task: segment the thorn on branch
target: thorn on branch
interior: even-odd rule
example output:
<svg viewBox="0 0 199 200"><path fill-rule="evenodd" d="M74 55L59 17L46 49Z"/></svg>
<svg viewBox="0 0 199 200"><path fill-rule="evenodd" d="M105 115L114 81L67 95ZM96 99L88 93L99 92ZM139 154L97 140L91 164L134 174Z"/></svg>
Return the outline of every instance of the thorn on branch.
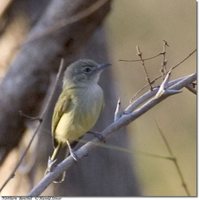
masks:
<svg viewBox="0 0 199 200"><path fill-rule="evenodd" d="M117 102L117 103L114 115L114 122L115 122L121 118L123 113L123 111L121 109L121 102L120 97Z"/></svg>
<svg viewBox="0 0 199 200"><path fill-rule="evenodd" d="M167 74L165 78L160 86L158 91L156 95L155 94L155 98L158 98L164 94L165 94L167 86L168 86L168 82L170 78L171 73L171 69Z"/></svg>

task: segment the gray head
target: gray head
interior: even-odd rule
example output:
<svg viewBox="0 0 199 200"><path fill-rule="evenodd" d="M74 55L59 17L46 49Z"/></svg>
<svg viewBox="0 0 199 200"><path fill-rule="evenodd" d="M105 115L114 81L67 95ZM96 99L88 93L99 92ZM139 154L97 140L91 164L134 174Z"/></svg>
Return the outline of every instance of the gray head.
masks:
<svg viewBox="0 0 199 200"><path fill-rule="evenodd" d="M99 64L92 60L86 59L81 59L75 62L74 62L68 66L64 74L64 81L63 79L64 84L79 84L84 85L88 83L97 83L99 79L100 75L103 70L104 69L110 65L111 64Z"/></svg>

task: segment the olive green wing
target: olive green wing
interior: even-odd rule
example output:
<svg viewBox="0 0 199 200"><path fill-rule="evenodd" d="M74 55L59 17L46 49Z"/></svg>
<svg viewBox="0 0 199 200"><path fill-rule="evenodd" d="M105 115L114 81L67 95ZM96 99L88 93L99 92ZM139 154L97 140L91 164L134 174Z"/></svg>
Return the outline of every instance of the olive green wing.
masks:
<svg viewBox="0 0 199 200"><path fill-rule="evenodd" d="M55 131L60 120L63 114L69 111L72 103L71 98L71 96L70 95L66 93L62 93L58 99L58 100L55 106L53 115L52 120L52 126L51 128L52 132L52 136L56 135L55 134Z"/></svg>

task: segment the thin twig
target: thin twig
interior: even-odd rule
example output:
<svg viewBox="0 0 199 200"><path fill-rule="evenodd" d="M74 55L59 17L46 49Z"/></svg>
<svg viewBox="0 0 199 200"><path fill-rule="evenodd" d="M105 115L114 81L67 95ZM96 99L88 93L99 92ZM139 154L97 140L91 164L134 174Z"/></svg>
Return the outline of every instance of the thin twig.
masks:
<svg viewBox="0 0 199 200"><path fill-rule="evenodd" d="M118 61L125 62L139 62L143 60L144 61L151 60L165 54L166 48L166 46L169 46L167 42L164 40L163 39L164 44L163 47L163 51L156 54L150 57L146 58L141 57L143 58L141 59L121 59Z"/></svg>
<svg viewBox="0 0 199 200"><path fill-rule="evenodd" d="M165 99L170 96L170 94L166 94L161 96L159 97L161 98L153 98L137 109L132 113L125 115L123 115L120 119L115 122L114 122L104 129L100 134L106 138L111 136L112 133L117 130L127 125L139 117L159 103ZM69 156L56 166L53 171L48 174L42 178L42 179L32 190L28 195L31 196L37 196L41 194L48 186L50 184L60 175L66 170L74 164L75 162L71 156ZM75 152L75 153L79 159L83 158L83 157L87 156L88 152L93 150L92 149L97 145L92 144L100 141L96 138L88 142L76 151ZM174 85L170 87L170 89L175 90L179 90L184 87L188 84L191 83L196 80L197 76L196 74L192 74L185 79L181 80L177 83Z"/></svg>
<svg viewBox="0 0 199 200"><path fill-rule="evenodd" d="M150 60L158 57L162 55L161 51L160 53L157 54L153 56L146 58L142 58L142 60L140 59L126 60L128 59L121 59L118 61L127 62L139 62L143 60L144 61Z"/></svg>
<svg viewBox="0 0 199 200"><path fill-rule="evenodd" d="M23 160L19 167L17 171L21 174L29 174L29 173L32 169L34 165L35 167L36 157L37 159L37 154L35 152L36 146L38 142L38 135L36 135L36 137L34 139L34 144L33 142L29 150L30 151L30 155L25 154L27 155L25 156L28 156L29 159L27 161ZM25 145L21 147L21 146L20 144L19 155L17 159L19 159L22 155L24 153L24 149L28 147ZM30 138L32 135L31 133ZM29 137L28 140L30 140Z"/></svg>
<svg viewBox="0 0 199 200"><path fill-rule="evenodd" d="M190 53L182 60L178 63L172 67L171 68L172 70L176 68L184 62L195 53L196 53L196 49L195 49Z"/></svg>
<svg viewBox="0 0 199 200"><path fill-rule="evenodd" d="M51 103L56 90L58 85L59 79L60 81L61 74L63 74L64 68L64 59L61 59L61 61L59 69L54 86L46 104L41 114L41 117L37 118L35 118L36 120L40 119L42 120L39 120L39 123L33 134L33 135L29 142L27 146L16 165L6 180L3 184L0 189L0 193L3 189L13 177L14 177L17 170L22 162L28 151L32 143L40 128L45 117L45 115ZM26 117L30 118L29 116L25 115Z"/></svg>
<svg viewBox="0 0 199 200"><path fill-rule="evenodd" d="M172 156L171 162L172 160L174 164L176 168L176 169L181 181L183 187L187 195L187 196L191 196L190 192L185 181L183 174L179 165L177 159L173 153L172 149L168 141L163 132L159 126L157 122L158 121L154 121L156 122L157 129L158 127L158 132L159 132L166 147L170 155L171 158Z"/></svg>
<svg viewBox="0 0 199 200"><path fill-rule="evenodd" d="M169 69L172 70L176 68L184 62L195 53L196 53L196 49L195 49L190 53L182 60L172 67ZM132 100L136 98L140 92L141 92L149 86L148 82L147 84L144 85L143 88L139 89L132 98ZM162 77L162 75L160 75L156 77L152 80L151 79L151 84L152 84Z"/></svg>
<svg viewBox="0 0 199 200"><path fill-rule="evenodd" d="M20 110L19 113L21 116L26 118L32 121L35 121L39 120L37 121L42 122L42 118L38 117L33 117L28 115L24 113L22 113L24 112Z"/></svg>
<svg viewBox="0 0 199 200"><path fill-rule="evenodd" d="M161 53L161 54L163 58L163 59L161 66L161 70L162 76L164 79L165 74L166 76L167 71L166 67L167 63L166 54L166 47L169 47L168 43L166 42L168 41L163 40L163 49Z"/></svg>
<svg viewBox="0 0 199 200"><path fill-rule="evenodd" d="M145 63L142 56L142 51L141 53L140 49L138 45L136 47L137 55L139 56L142 63L143 68L146 76L146 81L147 79L148 85L150 86L151 92L153 89L148 73L146 69Z"/></svg>
<svg viewBox="0 0 199 200"><path fill-rule="evenodd" d="M170 160L174 158L173 157L162 155L151 153L143 151L133 149L133 151L129 150L130 149L125 148L110 144L96 142L96 143L93 142L94 145L98 147L109 149L115 151L127 153L135 155L136 152L138 155L150 157L161 159L166 159ZM81 139L77 141L79 142L77 143L81 143L85 144L89 141L82 139Z"/></svg>
<svg viewBox="0 0 199 200"><path fill-rule="evenodd" d="M128 114L132 112L141 105L145 102L151 98L155 96L159 89L159 87L155 87L157 88L153 88L153 91L149 91L144 94L135 100L130 103L124 111L123 113L126 114ZM172 80L169 82L168 83L168 87L170 87L179 82L180 81L181 81L189 77L190 76L184 76L186 77L177 78L179 79Z"/></svg>

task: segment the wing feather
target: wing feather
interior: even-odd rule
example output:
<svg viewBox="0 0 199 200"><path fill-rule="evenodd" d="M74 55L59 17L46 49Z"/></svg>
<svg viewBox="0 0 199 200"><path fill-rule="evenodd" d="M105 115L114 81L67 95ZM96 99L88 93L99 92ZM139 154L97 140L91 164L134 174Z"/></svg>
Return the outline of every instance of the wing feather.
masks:
<svg viewBox="0 0 199 200"><path fill-rule="evenodd" d="M71 107L71 99L70 95L66 93L67 91L63 93L62 93L58 99L58 100L55 106L53 115L52 120L52 133L53 137L55 135L55 131L59 122L59 119L60 121L62 115L70 110L69 108Z"/></svg>

